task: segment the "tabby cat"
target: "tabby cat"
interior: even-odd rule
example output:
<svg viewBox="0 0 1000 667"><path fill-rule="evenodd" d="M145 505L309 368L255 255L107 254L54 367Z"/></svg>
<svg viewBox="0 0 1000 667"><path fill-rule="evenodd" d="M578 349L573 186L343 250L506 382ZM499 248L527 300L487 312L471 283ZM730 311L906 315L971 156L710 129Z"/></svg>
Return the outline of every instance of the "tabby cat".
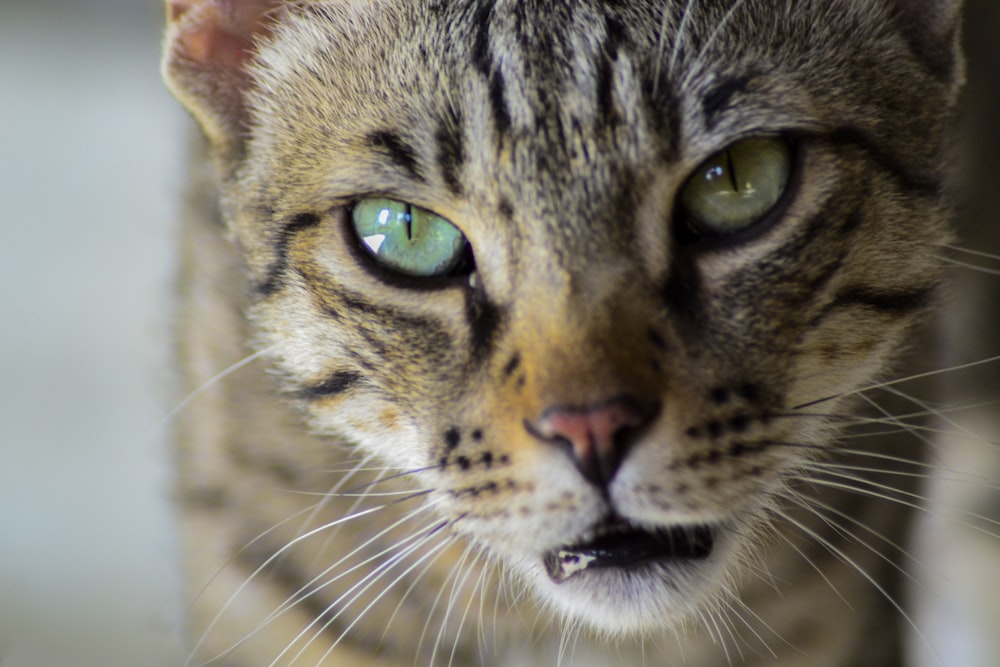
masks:
<svg viewBox="0 0 1000 667"><path fill-rule="evenodd" d="M907 536L926 467L924 440L891 415L926 411L912 403L897 410L867 391L894 372L916 373L939 362L927 353L901 371L903 343L938 300L954 202L949 179L956 105L963 78L956 0L167 0L166 81L204 130L195 145L185 239L179 353L190 399L177 418L182 520L191 595L191 664L372 666L737 665L889 667L903 663L902 635L915 624L904 606Z"/></svg>

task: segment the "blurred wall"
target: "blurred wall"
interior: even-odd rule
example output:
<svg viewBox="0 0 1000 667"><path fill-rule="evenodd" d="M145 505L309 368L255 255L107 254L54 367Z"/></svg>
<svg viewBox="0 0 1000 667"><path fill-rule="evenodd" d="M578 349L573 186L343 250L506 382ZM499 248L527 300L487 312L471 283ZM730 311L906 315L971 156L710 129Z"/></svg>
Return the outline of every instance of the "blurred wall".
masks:
<svg viewBox="0 0 1000 667"><path fill-rule="evenodd" d="M161 86L157 70L161 9L158 2L77 0L0 0L0 666L5 667L177 667L181 662L173 529L169 519L167 455L158 425L171 394L164 359L169 350L170 268L184 118Z"/></svg>

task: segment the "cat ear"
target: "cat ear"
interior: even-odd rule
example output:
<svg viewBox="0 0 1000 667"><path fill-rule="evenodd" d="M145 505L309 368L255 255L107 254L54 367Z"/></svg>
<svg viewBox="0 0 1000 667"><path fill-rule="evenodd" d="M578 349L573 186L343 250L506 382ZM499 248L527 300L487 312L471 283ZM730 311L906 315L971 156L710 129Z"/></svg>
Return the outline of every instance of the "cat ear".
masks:
<svg viewBox="0 0 1000 667"><path fill-rule="evenodd" d="M958 83L962 78L962 61L960 44L962 0L889 0L903 33L918 56L940 77Z"/></svg>
<svg viewBox="0 0 1000 667"><path fill-rule="evenodd" d="M212 143L217 146L231 146L240 140L247 123L245 94L249 86L247 65L253 54L257 39L267 36L273 26L273 14L284 0L166 0L167 30L162 68L167 86L195 117Z"/></svg>

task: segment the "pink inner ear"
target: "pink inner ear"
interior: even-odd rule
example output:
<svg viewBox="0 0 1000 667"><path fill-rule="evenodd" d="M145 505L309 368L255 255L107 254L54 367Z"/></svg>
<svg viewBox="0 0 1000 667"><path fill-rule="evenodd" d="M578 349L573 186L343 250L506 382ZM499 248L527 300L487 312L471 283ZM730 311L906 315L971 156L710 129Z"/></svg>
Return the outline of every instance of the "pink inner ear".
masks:
<svg viewBox="0 0 1000 667"><path fill-rule="evenodd" d="M179 27L176 46L187 60L214 68L239 69L252 52L254 37L267 35L270 29L267 14L280 5L283 0L167 0L167 16L170 23Z"/></svg>
<svg viewBox="0 0 1000 667"><path fill-rule="evenodd" d="M199 63L232 70L240 68L252 50L252 44L212 27L200 29L194 29L185 33L181 40L181 47L187 58Z"/></svg>

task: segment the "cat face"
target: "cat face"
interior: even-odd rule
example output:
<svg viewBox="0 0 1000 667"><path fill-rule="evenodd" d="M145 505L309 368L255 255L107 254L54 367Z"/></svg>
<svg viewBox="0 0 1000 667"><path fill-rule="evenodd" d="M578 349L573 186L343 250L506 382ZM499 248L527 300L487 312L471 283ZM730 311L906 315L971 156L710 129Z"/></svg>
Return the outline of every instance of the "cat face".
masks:
<svg viewBox="0 0 1000 667"><path fill-rule="evenodd" d="M238 112L208 108L238 130L216 141L224 176L224 213L246 256L257 297L251 316L294 396L319 432L343 435L411 477L451 531L512 570L543 600L571 619L608 633L642 631L690 615L733 583L741 565L760 553L760 536L795 497L794 477L831 447L831 418L853 390L873 381L902 336L929 304L940 276L934 254L946 240L941 159L957 79L948 34L916 23L892 2L742 3L317 2L284 6L244 71Z"/></svg>

